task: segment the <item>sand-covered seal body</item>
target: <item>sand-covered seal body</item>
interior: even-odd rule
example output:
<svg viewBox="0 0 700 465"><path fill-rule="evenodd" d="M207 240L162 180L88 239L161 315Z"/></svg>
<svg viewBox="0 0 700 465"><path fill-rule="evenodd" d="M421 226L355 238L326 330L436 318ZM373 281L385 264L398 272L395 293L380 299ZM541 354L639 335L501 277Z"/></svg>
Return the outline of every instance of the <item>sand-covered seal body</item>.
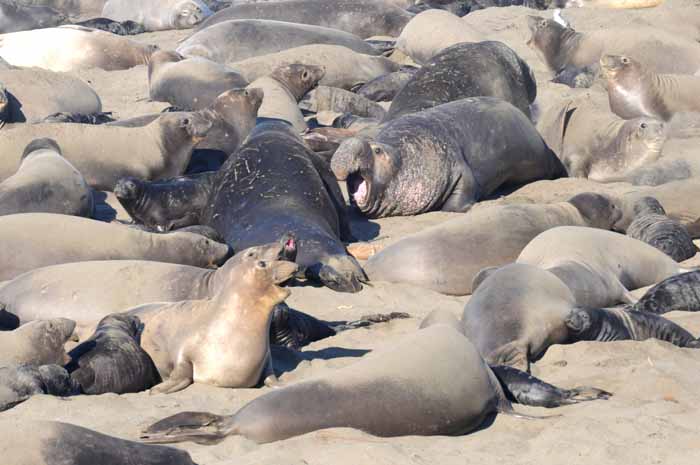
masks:
<svg viewBox="0 0 700 465"><path fill-rule="evenodd" d="M368 217L412 215L433 210L454 211L466 211L475 203L504 185L526 183L534 180L556 178L564 172L563 166L547 146L525 115L509 103L492 97L478 97L459 100L416 113L405 115L383 125L376 136L370 141L355 137L344 141L333 155L332 168L337 178L348 182L348 190L353 202Z"/></svg>
<svg viewBox="0 0 700 465"><path fill-rule="evenodd" d="M60 25L67 18L63 14L49 7L24 5L17 3L8 1L0 3L0 34L37 29L53 27Z"/></svg>
<svg viewBox="0 0 700 465"><path fill-rule="evenodd" d="M102 16L118 21L131 21L143 25L146 31L156 31L172 29L191 29L213 14L206 4L199 0L107 0L102 11Z"/></svg>
<svg viewBox="0 0 700 465"><path fill-rule="evenodd" d="M0 412L11 408L35 395L46 394L64 397L78 394L79 390L64 368L59 365L43 365L39 366L8 364L0 367Z"/></svg>
<svg viewBox="0 0 700 465"><path fill-rule="evenodd" d="M394 98L385 120L391 120L401 116L467 97L487 96L500 98L512 104L530 118L530 104L534 102L537 94L537 88L534 75L526 63L511 49L500 42L489 41L476 43L462 43L446 48L429 60L401 89Z"/></svg>
<svg viewBox="0 0 700 465"><path fill-rule="evenodd" d="M65 318L53 318L55 319L36 320L23 325L18 328L8 332L4 331L0 332L0 366L9 365L30 365L35 366L56 364L61 366L66 363L67 358L64 346L68 340L78 340L73 334L77 323Z"/></svg>

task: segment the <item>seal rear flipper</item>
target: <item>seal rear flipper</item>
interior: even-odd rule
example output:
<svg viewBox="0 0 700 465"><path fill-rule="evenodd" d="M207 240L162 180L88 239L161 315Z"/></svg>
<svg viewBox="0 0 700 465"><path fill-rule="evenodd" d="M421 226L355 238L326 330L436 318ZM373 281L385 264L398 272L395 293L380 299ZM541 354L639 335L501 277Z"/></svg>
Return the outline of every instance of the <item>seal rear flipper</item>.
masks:
<svg viewBox="0 0 700 465"><path fill-rule="evenodd" d="M500 383L508 399L523 405L536 406L550 408L593 400L605 400L613 395L608 392L600 389L589 387L580 387L569 390L559 388L512 367L499 365L490 367Z"/></svg>
<svg viewBox="0 0 700 465"><path fill-rule="evenodd" d="M204 412L182 412L166 418L151 425L142 431L138 438L144 443L169 443L190 441L202 444L214 444L224 439L227 434L225 427L227 417Z"/></svg>
<svg viewBox="0 0 700 465"><path fill-rule="evenodd" d="M167 380L153 387L150 391L151 394L156 394L160 393L165 394L170 394L185 389L193 383L193 369L192 365L188 360L179 364L172 372Z"/></svg>
<svg viewBox="0 0 700 465"><path fill-rule="evenodd" d="M354 257L347 255L336 255L326 257L319 263L306 269L310 279L314 279L319 281L331 289L340 292L348 292L352 293L359 292L362 288L362 283L367 283L369 280L364 271Z"/></svg>

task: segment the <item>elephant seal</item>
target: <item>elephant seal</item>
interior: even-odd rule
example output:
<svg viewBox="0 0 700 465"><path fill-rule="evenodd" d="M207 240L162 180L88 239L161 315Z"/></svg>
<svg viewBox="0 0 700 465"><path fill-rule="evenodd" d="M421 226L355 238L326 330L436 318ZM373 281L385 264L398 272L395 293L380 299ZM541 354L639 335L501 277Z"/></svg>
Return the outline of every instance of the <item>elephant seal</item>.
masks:
<svg viewBox="0 0 700 465"><path fill-rule="evenodd" d="M684 112L700 112L700 100L696 97L700 91L700 77L678 74L658 74L651 71L636 60L628 56L612 55L604 55L599 62L606 79L611 110L625 120L643 116L669 121L674 114Z"/></svg>
<svg viewBox="0 0 700 465"><path fill-rule="evenodd" d="M345 46L356 52L371 55L380 55L379 51L358 37L348 33L323 27L275 21L250 19L225 21L197 32L180 44L176 51L185 57L200 56L221 63L228 63L277 52L309 44L324 44ZM2 47L0 47L0 55L2 55Z"/></svg>
<svg viewBox="0 0 700 465"><path fill-rule="evenodd" d="M677 262L686 260L694 256L698 251L685 227L676 221L669 218L660 203L652 197L643 197L635 202L633 209L636 216L626 230L628 236L642 241L660 250Z"/></svg>
<svg viewBox="0 0 700 465"><path fill-rule="evenodd" d="M378 121L382 120L386 114L386 110L380 105L365 98L357 94L343 89L325 86L318 86L306 94L306 95L300 102L299 107L303 110L316 113L325 112L332 114L349 114L361 117L374 118Z"/></svg>
<svg viewBox="0 0 700 465"><path fill-rule="evenodd" d="M6 105L0 107L0 124L9 123L35 123L40 122L49 116L58 113L66 113L88 115L100 113L102 109L101 100L95 91L85 81L66 73L58 73L37 68L26 69L15 68L0 71L0 87L4 89Z"/></svg>
<svg viewBox="0 0 700 465"><path fill-rule="evenodd" d="M632 310L646 313L661 314L673 311L687 311L691 312L700 311L700 299L698 289L700 289L700 271L690 271L690 272L672 276L650 288L638 301L629 307Z"/></svg>
<svg viewBox="0 0 700 465"><path fill-rule="evenodd" d="M646 117L637 118L626 121L614 115L606 108L601 108L593 101L582 99L564 101L552 107L541 116L538 122L538 128L544 139L559 157L571 177L583 177L600 182L617 181L637 169L648 166L659 159L668 136L667 126L661 121Z"/></svg>
<svg viewBox="0 0 700 465"><path fill-rule="evenodd" d="M212 299L157 305L147 305L130 310L129 314L138 316L143 322L144 328L141 334L141 345L154 361L160 375L165 381L151 389L152 393L172 393L183 389L195 382L230 388L252 387L258 384L267 366L265 376L272 375L269 342L271 315L275 305L282 303L291 292L278 286L293 276L298 270L298 265L292 262L279 260L271 261L240 261L235 267L236 279ZM200 323L193 327L192 320L194 314Z"/></svg>
<svg viewBox="0 0 700 465"><path fill-rule="evenodd" d="M101 16L118 21L133 21L142 25L148 32L174 29L191 29L213 14L206 4L200 0L108 0L104 6Z"/></svg>
<svg viewBox="0 0 700 465"><path fill-rule="evenodd" d="M52 421L31 421L23 419L8 419L0 420L0 431L5 439L0 446L0 453L10 463L21 465L58 465L83 463L87 464L118 465L130 460L135 463L153 465L195 465L188 452L170 447L144 445L104 434L75 425ZM89 444L99 445L95 447L85 447Z"/></svg>
<svg viewBox="0 0 700 465"><path fill-rule="evenodd" d="M411 80L418 70L418 68L407 66L397 71L380 76L360 86L356 91L357 94L375 102L387 101L390 102L407 82Z"/></svg>
<svg viewBox="0 0 700 465"><path fill-rule="evenodd" d="M622 218L623 208L620 200L606 195L590 193L584 193L572 197L569 201L547 204L496 205L473 210L461 217L445 222L404 238L370 257L364 267L371 281L405 282L451 295L465 295L473 292L472 281L481 269L491 266L501 266L514 261L529 242L542 232L553 227L566 225L594 227L604 229L617 229L617 222Z"/></svg>
<svg viewBox="0 0 700 465"><path fill-rule="evenodd" d="M147 232L117 224L111 224L73 216L41 213L28 213L0 217L0 238L5 246L0 254L3 266L0 270L0 281L9 280L23 273L40 267L64 263L106 259L143 259L205 267L220 263L228 256L228 247L195 234L179 232L162 235ZM85 238L90 238L89 245L85 244ZM18 250L26 251L17 255Z"/></svg>
<svg viewBox="0 0 700 465"><path fill-rule="evenodd" d="M0 183L0 215L37 212L62 214L91 217L94 209L93 193L81 174L63 157L57 144L52 139L38 139L31 142L24 150L21 163L17 172Z"/></svg>
<svg viewBox="0 0 700 465"><path fill-rule="evenodd" d="M204 21L198 28L200 30L228 20L256 19L263 20L270 20L313 25L344 31L355 35L363 39L375 36L398 36L412 17L410 13L387 0L335 0L327 1L321 6L314 0L285 0L248 3L237 3L218 12Z"/></svg>
<svg viewBox="0 0 700 465"><path fill-rule="evenodd" d="M259 78L252 82L248 87L262 89L264 94L263 101L258 111L258 118L275 119L286 121L294 126L297 131L301 132L307 129L306 123L299 107L298 103L312 88L316 87L324 74L323 68L318 66L299 64L278 66L269 76Z"/></svg>
<svg viewBox="0 0 700 465"><path fill-rule="evenodd" d="M141 347L138 340L141 322L136 316L121 314L111 314L100 321L94 334L68 353L70 360L65 367L71 378L80 388L81 393L93 395L107 393L119 394L144 391L161 382L157 369L149 356Z"/></svg>
<svg viewBox="0 0 700 465"><path fill-rule="evenodd" d="M91 18L91 19L75 23L73 24L93 29L97 29L105 31L118 35L135 35L147 32L143 25L137 23L129 20L120 22L105 18Z"/></svg>
<svg viewBox="0 0 700 465"><path fill-rule="evenodd" d="M275 53L271 53L246 59L228 64L239 72L250 82L270 74L279 66L299 63L324 67L325 73L319 84L349 90L391 72L398 70L401 66L382 56L374 56L358 53L344 46L323 44L312 44L292 48Z"/></svg>
<svg viewBox="0 0 700 465"><path fill-rule="evenodd" d="M560 226L543 232L536 237L526 246L518 257L517 262L541 267L550 271L558 277L569 287L576 298L576 304L594 308L611 306L620 303L631 303L635 301L628 291L655 284L673 275L687 271L664 253L645 243L618 233L592 228L576 226Z"/></svg>
<svg viewBox="0 0 700 465"><path fill-rule="evenodd" d="M187 111L200 110L210 106L220 94L234 88L244 88L249 84L242 76L227 66L199 57L185 59L175 51L157 51L152 55L148 65L149 92L151 100L167 102L174 106Z"/></svg>
<svg viewBox="0 0 700 465"><path fill-rule="evenodd" d="M413 113L467 97L491 96L503 99L522 111L529 119L530 105L536 100L537 88L534 75L526 63L511 49L501 42L488 41L477 43L460 43L444 49L433 57L402 87L393 100L384 121L392 120L409 113Z"/></svg>
<svg viewBox="0 0 700 465"><path fill-rule="evenodd" d="M552 344L568 344L586 340L595 341L661 339L685 348L694 339L683 328L661 317L647 318L636 314L628 315L623 311L618 312L600 309L578 307L574 296L567 285L550 272L539 267L525 264L515 263L494 270L485 277L465 306L462 317L464 333L474 344L489 364L511 366L528 372L532 363L540 359ZM590 326L583 324L584 315L590 315L596 322ZM604 329L599 323L604 319L611 324ZM601 331L608 331L606 336L601 335Z"/></svg>
<svg viewBox="0 0 700 465"><path fill-rule="evenodd" d="M112 190L118 179L124 176L133 176L146 179L167 178L183 174L190 160L194 146L204 138L213 124L198 113L166 114L144 127L138 128L125 128L97 125L62 123L49 123L30 125L20 125L4 131L0 143L0 151L3 155L0 165L0 180L5 180L18 169L23 149L38 136L52 138L60 146L64 157L77 168L91 186L101 190Z"/></svg>
<svg viewBox="0 0 700 465"><path fill-rule="evenodd" d="M700 70L700 45L696 42L662 30L653 28L620 28L602 29L589 33L579 33L569 26L564 26L551 19L546 19L536 16L528 16L528 24L531 34L528 45L536 51L542 60L555 75L571 69L583 70L589 67L598 68L598 63L603 54L622 54L633 57L655 72L664 73L693 74Z"/></svg>
<svg viewBox="0 0 700 465"><path fill-rule="evenodd" d="M74 321L64 318L56 318L45 320L34 320L10 332L0 331L0 366L13 364L20 365L26 364L35 366L55 364L64 365L68 359L64 347L68 340L78 340L74 335L76 325Z"/></svg>
<svg viewBox="0 0 700 465"><path fill-rule="evenodd" d="M24 365L12 365L0 366L0 412L11 408L35 395L45 394L64 397L78 394L79 390L64 368L58 365L44 365L40 366ZM3 454L7 459L7 454Z"/></svg>
<svg viewBox="0 0 700 465"><path fill-rule="evenodd" d="M466 211L475 203L507 184L521 184L540 179L552 179L564 174L564 168L523 113L509 103L493 97L475 97L448 103L420 112L402 116L383 125L372 142L356 137L343 142L333 156L331 166L338 180L347 180L351 201L366 215L373 218L390 216L413 215L433 210L454 211Z"/></svg>
<svg viewBox="0 0 700 465"><path fill-rule="evenodd" d="M37 29L55 27L65 22L66 16L51 8L43 6L37 6L23 5L18 3L5 1L0 4L0 34L16 32Z"/></svg>
<svg viewBox="0 0 700 465"><path fill-rule="evenodd" d="M38 67L57 72L66 72L89 68L100 68L108 71L126 69L146 64L150 56L157 48L156 46L143 44L124 37L115 35L108 32L77 26L64 26L5 34L0 37L0 54L6 61L14 66L29 67Z"/></svg>

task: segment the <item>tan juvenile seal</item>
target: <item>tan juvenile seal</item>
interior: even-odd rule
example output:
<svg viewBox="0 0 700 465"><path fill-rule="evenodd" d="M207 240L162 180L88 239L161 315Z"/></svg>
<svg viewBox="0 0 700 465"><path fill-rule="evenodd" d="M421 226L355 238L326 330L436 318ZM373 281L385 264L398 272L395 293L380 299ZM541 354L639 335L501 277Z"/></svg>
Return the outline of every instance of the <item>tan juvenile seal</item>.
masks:
<svg viewBox="0 0 700 465"><path fill-rule="evenodd" d="M24 148L37 137L48 137L56 141L61 148L63 156L77 168L91 186L103 190L112 190L118 179L124 176L132 176L147 179L167 178L183 174L190 160L194 146L204 138L213 124L197 112L180 114L164 114L147 126L135 128L124 128L100 125L61 123L49 123L30 125L19 125L3 131L0 141L0 153L4 154L0 162L0 180L6 179L18 169Z"/></svg>
<svg viewBox="0 0 700 465"><path fill-rule="evenodd" d="M5 34L0 37L0 55L10 64L16 66L31 67L35 66L53 71L62 72L94 67L110 70L128 69L138 65L146 64L149 57L157 47L140 43L108 32L77 26L62 26L57 28L51 28Z"/></svg>
<svg viewBox="0 0 700 465"><path fill-rule="evenodd" d="M37 366L51 364L63 365L69 360L65 351L64 346L68 340L78 341L74 334L76 325L74 321L64 318L57 318L45 320L35 320L9 332L0 331L0 366L15 364L19 365L26 364Z"/></svg>
<svg viewBox="0 0 700 465"><path fill-rule="evenodd" d="M700 112L700 77L677 74L657 74L630 56L612 55L604 55L599 62L607 80L610 109L619 116L625 119L630 119L644 116L668 121L675 113L686 112Z"/></svg>
<svg viewBox="0 0 700 465"><path fill-rule="evenodd" d="M146 31L156 31L172 29L187 29L192 28L213 14L207 5L202 0L109 0L105 3L101 16L118 21L133 21L144 26Z"/></svg>

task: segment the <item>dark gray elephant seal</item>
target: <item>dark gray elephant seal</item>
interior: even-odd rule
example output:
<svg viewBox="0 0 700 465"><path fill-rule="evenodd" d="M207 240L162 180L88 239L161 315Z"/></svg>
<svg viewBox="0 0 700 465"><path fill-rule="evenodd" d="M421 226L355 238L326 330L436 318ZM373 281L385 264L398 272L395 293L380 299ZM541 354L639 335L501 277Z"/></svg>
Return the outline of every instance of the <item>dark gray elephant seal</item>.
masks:
<svg viewBox="0 0 700 465"><path fill-rule="evenodd" d="M37 212L62 214L88 217L92 216L94 204L92 191L83 176L63 157L57 144L52 139L38 139L33 141L25 148L18 171L0 183L0 215Z"/></svg>
<svg viewBox="0 0 700 465"><path fill-rule="evenodd" d="M56 141L61 148L63 156L82 173L90 186L102 190L112 190L118 179L125 176L134 176L146 179L167 178L183 174L190 160L194 146L204 138L212 126L212 122L197 113L169 114L165 113L148 125L140 128L123 128L110 126L63 123L48 123L29 125L19 125L3 131L3 136L0 140L0 153L4 154L0 162L0 180L4 180L18 170L24 148L37 137L48 137Z"/></svg>
<svg viewBox="0 0 700 465"><path fill-rule="evenodd" d="M700 271L693 271L668 278L652 287L635 303L630 308L635 311L658 314L667 313L673 311L689 311L691 312L700 311Z"/></svg>
<svg viewBox="0 0 700 465"><path fill-rule="evenodd" d="M213 14L207 5L202 0L108 0L105 4L101 16L118 21L133 21L144 26L147 31L156 31L174 29L191 29Z"/></svg>
<svg viewBox="0 0 700 465"><path fill-rule="evenodd" d="M58 113L66 113L86 115L98 114L102 111L101 100L93 88L84 81L67 73L61 73L35 68L28 69L14 68L7 70L0 70L0 94L4 94L5 105L0 104L0 124L9 123L35 123L40 122L49 116Z"/></svg>
<svg viewBox="0 0 700 465"><path fill-rule="evenodd" d="M51 421L32 421L21 419L17 420L7 419L0 422L0 432L5 439L0 446L0 454L10 463L18 465L56 465L79 464L122 465L130 462L142 465L195 465L188 452L171 447L149 446L107 435L85 428L70 424Z"/></svg>
<svg viewBox="0 0 700 465"><path fill-rule="evenodd" d="M196 234L176 232L168 234L155 234L117 224L112 224L73 216L41 213L27 213L0 217L0 239L5 246L0 253L3 266L0 270L0 281L9 280L27 271L46 266L64 263L104 259L143 259L185 264L204 267L221 263L228 255L228 246L210 240ZM90 238L89 248L85 244L85 238ZM17 250L25 251L18 255Z"/></svg>
<svg viewBox="0 0 700 465"><path fill-rule="evenodd" d="M475 97L448 103L420 112L402 116L383 125L371 142L360 138L349 138L339 146L332 159L332 168L338 180L346 180L351 199L364 214L370 217L413 215L433 210L454 211L466 211L475 203L507 184L521 184L540 179L554 179L564 174L564 168L523 113L509 103L493 97Z"/></svg>
<svg viewBox="0 0 700 465"><path fill-rule="evenodd" d="M466 295L473 291L472 281L482 269L491 266L501 266L514 261L531 240L544 231L553 227L565 225L589 226L604 229L619 229L617 224L624 214L621 200L605 195L590 193L584 193L575 196L566 202L543 204L495 205L470 211L462 217L451 220L404 238L371 256L363 267L372 281L404 282L452 295Z"/></svg>
<svg viewBox="0 0 700 465"><path fill-rule="evenodd" d="M19 3L5 1L0 3L0 34L36 29L47 28L57 26L65 22L66 16L51 8L43 6L35 6L23 5Z"/></svg>
<svg viewBox="0 0 700 465"><path fill-rule="evenodd" d="M71 360L65 366L71 377L80 388L81 393L92 394L114 393L119 394L144 391L161 382L158 372L150 356L142 349L138 340L141 323L138 317L125 314L112 314L102 319L91 337L70 351L69 356Z"/></svg>
<svg viewBox="0 0 700 465"><path fill-rule="evenodd" d="M137 35L146 32L144 26L133 21L128 21L130 20L120 22L105 18L91 18L91 19L74 23L77 25L89 28L97 29L109 32L118 35Z"/></svg>
<svg viewBox="0 0 700 465"><path fill-rule="evenodd" d="M676 221L666 216L666 212L658 201L652 197L643 197L635 202L634 207L635 218L625 231L628 236L638 239L660 250L679 263L694 256L698 250L686 228Z"/></svg>
<svg viewBox="0 0 700 465"><path fill-rule="evenodd" d="M619 116L625 119L630 119L643 116L660 119L666 121L670 120L674 114L685 112L700 112L700 101L697 96L700 91L700 77L678 74L657 74L633 58L627 56L613 55L605 55L600 59L601 68L607 80L610 109Z"/></svg>
<svg viewBox="0 0 700 465"><path fill-rule="evenodd" d="M77 341L74 332L77 325L74 321L64 318L54 318L31 321L12 331L0 331L0 366L7 365L22 365L26 364L36 366L53 364L64 365L68 359L64 347L69 340Z"/></svg>
<svg viewBox="0 0 700 465"><path fill-rule="evenodd" d="M227 63L239 61L249 58L273 53L304 45L317 44L342 45L356 52L372 55L380 55L378 51L357 36L337 30L315 26L277 21L259 20L232 20L213 25L196 33L180 44L176 51L185 57L200 56L221 63ZM3 48L0 47L0 56Z"/></svg>
<svg viewBox="0 0 700 465"><path fill-rule="evenodd" d="M64 397L78 394L79 390L77 386L71 379L67 371L61 365L44 365L40 366L26 365L9 365L0 367L0 412L11 408L35 395L45 394ZM7 454L2 453L7 461ZM4 431L2 437L7 437Z"/></svg>
<svg viewBox="0 0 700 465"><path fill-rule="evenodd" d="M401 89L394 98L386 116L387 121L408 114L467 97L487 96L500 98L512 104L530 118L530 105L536 100L537 88L534 75L527 64L510 48L501 42L488 41L476 43L460 43L447 48L431 58Z"/></svg>
<svg viewBox="0 0 700 465"><path fill-rule="evenodd" d="M409 13L388 0L335 0L325 1L321 6L314 0L286 0L236 4L218 12L204 21L198 28L200 30L228 20L254 19L265 20L271 20L313 25L339 30L354 34L363 39L375 36L398 36L404 27L413 16Z"/></svg>
<svg viewBox="0 0 700 465"><path fill-rule="evenodd" d="M231 89L247 87L248 83L242 76L229 67L200 57L185 59L175 51L157 51L151 57L148 64L149 92L151 100L167 102L174 106L186 111L200 110L210 106L220 94Z"/></svg>
<svg viewBox="0 0 700 465"><path fill-rule="evenodd" d="M392 101L396 95L407 82L411 80L418 70L418 68L406 66L397 71L381 76L361 85L356 91L357 94L375 102L386 101Z"/></svg>

